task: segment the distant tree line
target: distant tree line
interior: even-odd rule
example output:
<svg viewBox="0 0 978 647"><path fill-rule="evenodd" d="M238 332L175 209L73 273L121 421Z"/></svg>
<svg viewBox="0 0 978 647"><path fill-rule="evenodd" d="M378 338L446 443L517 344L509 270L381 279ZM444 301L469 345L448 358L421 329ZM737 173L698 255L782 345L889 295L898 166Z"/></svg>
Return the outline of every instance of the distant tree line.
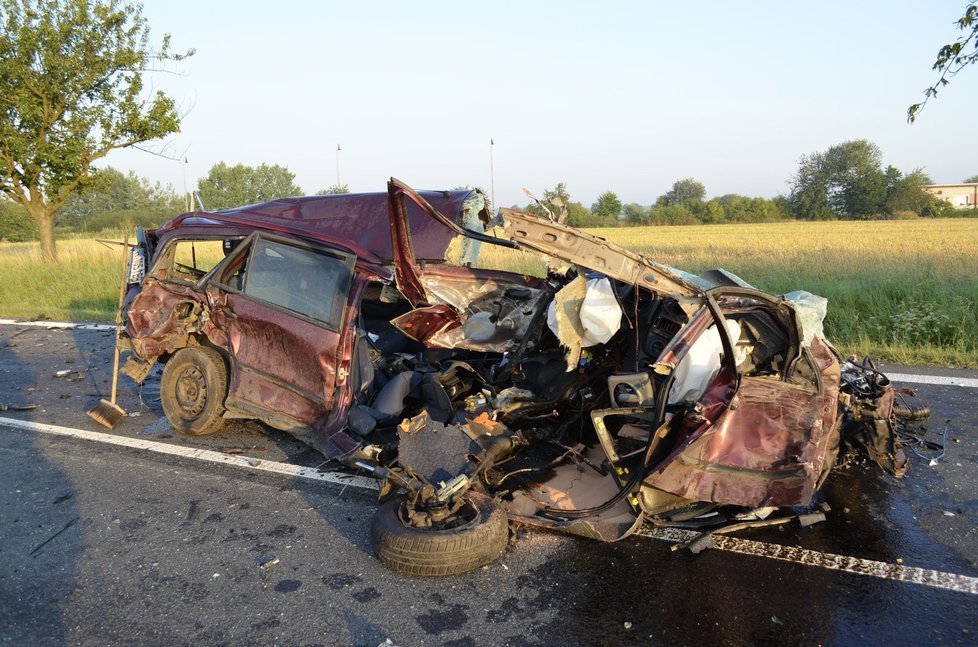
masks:
<svg viewBox="0 0 978 647"><path fill-rule="evenodd" d="M612 190L604 192L589 209L571 198L564 182L544 191L540 203L532 203L522 208L541 214L549 210L556 218L563 214L567 223L579 227L602 227L628 225L681 225L773 222L790 219L805 220L844 220L899 219L921 217L978 217L977 209L959 209L923 188L934 181L919 168L906 173L892 166L883 167L880 149L868 140L853 140L801 157L798 169L789 182L789 193L770 199L730 193L706 200L706 186L693 178L678 179L669 191L657 198L654 204L646 206L635 203L624 204ZM964 179L964 183L978 183L977 175Z"/></svg>
<svg viewBox="0 0 978 647"><path fill-rule="evenodd" d="M111 167L106 167L95 172L86 190L73 192L56 214L55 227L60 233L96 233L101 231L138 226L153 228L175 215L200 208L190 195L178 195L172 187L152 183L130 171L127 175ZM231 166L221 162L212 167L206 176L198 181L197 190L206 209L213 211L302 194L302 189L294 182L295 176L285 166L264 164L254 167L239 164ZM10 200L0 199L0 241L18 242L37 239L38 232L36 225L22 206ZM335 185L319 191L318 195L350 192L346 185Z"/></svg>
<svg viewBox="0 0 978 647"><path fill-rule="evenodd" d="M565 210L565 222L575 227L601 227L657 225L683 225L756 222L771 222L790 218L784 198L769 199L730 194L706 200L706 190L703 184L691 177L675 181L670 191L658 197L654 204L646 206L635 203L624 204L613 191L605 191L589 209L571 199L564 183L544 192L541 200L557 218ZM541 214L545 211L542 205L531 203L525 209Z"/></svg>
<svg viewBox="0 0 978 647"><path fill-rule="evenodd" d="M595 227L776 222L789 219L814 220L890 219L920 217L978 217L978 209L960 210L922 188L932 180L919 168L905 173L891 166L883 167L879 147L866 140L853 140L800 158L798 169L789 182L789 194L771 199L730 193L706 199L706 186L693 178L679 179L651 205L624 203L613 190L604 191L589 208L572 199L565 182L543 192L541 199L525 206L513 205L543 215L547 210L574 227ZM107 167L94 173L87 187L70 195L56 215L56 229L69 233L92 233L128 226L155 227L176 214L199 208L189 197L177 194L172 187L153 183L136 175ZM256 167L218 163L198 182L197 189L207 210L215 211L304 193L295 182L295 175L284 166L263 164ZM0 198L0 241L37 240L38 232L35 221L28 217L23 206L11 200ZM349 193L348 185L338 184L316 191L317 195ZM978 182L978 174L963 181Z"/></svg>

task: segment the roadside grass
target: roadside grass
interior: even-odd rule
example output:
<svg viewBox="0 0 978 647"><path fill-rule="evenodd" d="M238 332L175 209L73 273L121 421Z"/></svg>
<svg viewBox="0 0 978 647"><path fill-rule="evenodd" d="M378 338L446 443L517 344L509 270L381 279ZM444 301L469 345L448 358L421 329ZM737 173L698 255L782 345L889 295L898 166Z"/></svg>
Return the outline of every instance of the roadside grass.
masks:
<svg viewBox="0 0 978 647"><path fill-rule="evenodd" d="M664 262L696 273L716 267L725 267L761 289L778 294L802 288L829 299L826 334L843 352L870 355L896 363L930 363L962 367L978 367L978 222L967 219L928 220L757 224L704 227L677 227L665 235L646 228L636 236L619 229L594 232Z"/></svg>
<svg viewBox="0 0 978 647"><path fill-rule="evenodd" d="M778 294L802 288L830 299L825 333L844 354L855 353L891 362L978 368L978 219L946 219L860 222L795 222L730 225L593 229L588 231L670 265L696 273L721 266L761 289ZM115 312L121 259L119 247L108 248L92 239L59 240L59 265L43 265L36 243L0 243L0 317L112 321ZM483 245L480 265L540 275L544 268L541 256Z"/></svg>
<svg viewBox="0 0 978 647"><path fill-rule="evenodd" d="M51 265L42 262L38 243L0 243L0 318L42 318L76 321L115 321L122 268L122 253L120 245L106 245L93 239L72 238L57 241L59 263Z"/></svg>

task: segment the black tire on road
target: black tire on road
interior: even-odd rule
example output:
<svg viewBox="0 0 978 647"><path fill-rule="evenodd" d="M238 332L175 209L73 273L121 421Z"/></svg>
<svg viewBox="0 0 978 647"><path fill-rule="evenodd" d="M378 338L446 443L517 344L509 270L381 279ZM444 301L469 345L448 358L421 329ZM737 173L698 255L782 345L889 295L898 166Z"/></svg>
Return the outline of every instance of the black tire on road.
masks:
<svg viewBox="0 0 978 647"><path fill-rule="evenodd" d="M166 363L162 376L160 390L162 406L167 419L178 432L196 436L212 434L220 430L224 423L224 403L227 393L227 372L223 358L218 352L208 347L197 346L181 349Z"/></svg>
<svg viewBox="0 0 978 647"><path fill-rule="evenodd" d="M375 552L383 564L396 572L424 576L443 576L466 572L494 561L505 551L509 537L507 516L497 502L486 495L471 492L465 495L476 513L473 519L458 527L444 530L422 529L403 525L397 512L404 499L397 498L381 505L372 521L371 533Z"/></svg>

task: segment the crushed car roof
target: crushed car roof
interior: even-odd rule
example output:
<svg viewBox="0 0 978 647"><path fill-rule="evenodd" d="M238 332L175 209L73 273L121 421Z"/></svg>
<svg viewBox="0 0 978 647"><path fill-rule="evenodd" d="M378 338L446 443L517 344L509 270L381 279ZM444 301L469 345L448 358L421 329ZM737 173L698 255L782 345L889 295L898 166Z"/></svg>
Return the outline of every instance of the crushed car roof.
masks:
<svg viewBox="0 0 978 647"><path fill-rule="evenodd" d="M389 193L384 192L282 198L263 203L212 212L200 211L182 214L161 225L155 233L161 237L173 230L188 224L228 224L261 228L282 233L289 233L316 240L343 244L359 255L367 252L380 262L391 262L393 257L390 223ZM424 213L420 207L407 200L405 206L412 234L414 255L417 261L443 262L449 245L456 232ZM455 224L461 223L466 200L475 190L419 191L428 202Z"/></svg>

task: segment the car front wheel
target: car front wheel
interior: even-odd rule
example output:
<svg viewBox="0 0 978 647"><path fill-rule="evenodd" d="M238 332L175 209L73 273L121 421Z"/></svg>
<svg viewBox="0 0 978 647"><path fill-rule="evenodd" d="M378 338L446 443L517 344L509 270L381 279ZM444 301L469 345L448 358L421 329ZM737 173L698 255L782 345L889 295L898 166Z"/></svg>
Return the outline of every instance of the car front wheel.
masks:
<svg viewBox="0 0 978 647"><path fill-rule="evenodd" d="M214 349L198 346L181 349L166 363L161 379L161 400L164 412L174 429L187 435L208 435L219 431L223 425L224 403L227 392L227 373L223 359Z"/></svg>
<svg viewBox="0 0 978 647"><path fill-rule="evenodd" d="M406 523L404 511L406 504L403 499L390 500L379 507L373 519L371 531L375 552L384 565L397 572L425 576L443 576L466 572L489 563L501 556L507 546L509 537L507 515L494 499L486 495L470 492L465 494L466 500L452 521L443 528L417 528Z"/></svg>

